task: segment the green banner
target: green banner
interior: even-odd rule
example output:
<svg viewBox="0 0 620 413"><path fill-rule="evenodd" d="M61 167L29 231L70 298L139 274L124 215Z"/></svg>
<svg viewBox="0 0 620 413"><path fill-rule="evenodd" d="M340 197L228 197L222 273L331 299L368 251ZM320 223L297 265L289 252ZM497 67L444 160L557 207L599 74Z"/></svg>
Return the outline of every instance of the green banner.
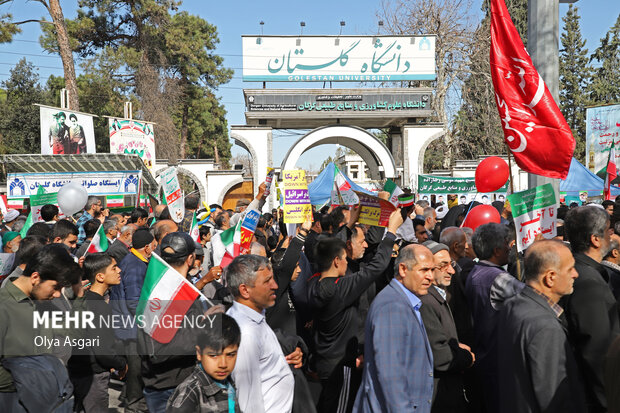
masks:
<svg viewBox="0 0 620 413"><path fill-rule="evenodd" d="M56 205L58 204L57 199L57 193L43 193L45 194L38 195L34 195L30 196L30 203L31 207L34 206L40 206L48 204L52 204Z"/></svg>
<svg viewBox="0 0 620 413"><path fill-rule="evenodd" d="M420 193L447 194L470 193L477 193L475 182L475 178L440 177L429 175L418 175L418 187L417 192ZM506 184L495 192L504 193L508 191L508 181Z"/></svg>
<svg viewBox="0 0 620 413"><path fill-rule="evenodd" d="M552 206L556 204L555 193L551 184L546 184L530 189L509 195L507 198L511 205L513 217L517 217L532 211Z"/></svg>

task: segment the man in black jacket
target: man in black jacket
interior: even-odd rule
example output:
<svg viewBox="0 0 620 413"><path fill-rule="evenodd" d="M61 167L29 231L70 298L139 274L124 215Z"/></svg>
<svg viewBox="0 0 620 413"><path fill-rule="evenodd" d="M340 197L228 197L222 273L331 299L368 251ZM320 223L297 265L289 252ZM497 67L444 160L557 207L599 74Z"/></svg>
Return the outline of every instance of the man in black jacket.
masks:
<svg viewBox="0 0 620 413"><path fill-rule="evenodd" d="M600 263L609 249L610 239L609 216L603 209L593 206L585 206L571 209L565 218L565 231L571 245L579 278L575 281L573 294L565 298L563 304L568 322L568 335L575 352L582 380L585 385L586 399L589 413L608 411L603 378L606 354L612 342L620 332L617 303L608 284L608 274Z"/></svg>
<svg viewBox="0 0 620 413"><path fill-rule="evenodd" d="M318 281L309 284L310 303L315 313L316 370L322 382L323 388L316 411L329 413L336 411L341 400L347 411L351 411L357 389L354 382L357 374L357 386L361 377L361 371L357 370L357 364L360 317L359 312L359 298L385 271L390 262L396 231L403 221L398 208L390 216L386 235L379 245L375 255L369 263L360 265L359 270L355 273L347 275L347 244L340 239L332 238L320 239L316 247L316 259L320 276ZM352 209L347 228L357 232L357 236L348 238L354 245L349 245L353 258L362 256L366 245L363 233L360 228L354 226L359 216L360 207Z"/></svg>
<svg viewBox="0 0 620 413"><path fill-rule="evenodd" d="M164 413L168 399L173 393L176 387L184 381L194 369L196 362L194 346L197 338L199 323L194 324L195 328L190 323L181 325L170 342L163 344L158 342L139 328L138 341L138 349L141 353L142 365L142 376L144 383L144 395L150 413ZM189 234L182 232L174 232L165 236L160 244L161 250L161 258L182 276L186 277L189 270L192 266L195 258L195 243ZM198 321L202 316L202 306L197 298L184 316L188 320Z"/></svg>
<svg viewBox="0 0 620 413"><path fill-rule="evenodd" d="M558 412L577 413L586 412L585 398L574 355L567 338L565 328L560 318L564 310L556 303L563 297L572 294L574 282L578 275L575 269L575 262L570 251L561 241L544 240L536 242L528 248L525 256L524 271L526 286L517 296L507 302L499 315L498 338L499 359L498 364L500 412L507 413Z"/></svg>
<svg viewBox="0 0 620 413"><path fill-rule="evenodd" d="M463 371L472 366L475 358L469 346L460 343L452 313L447 301L447 287L452 283L452 277L455 273L448 246L429 240L423 244L432 252L434 257L433 284L426 295L420 297L422 304L420 311L428 337L433 354L434 378L433 401L431 411L435 413L443 412L458 413L467 411L466 400L464 396Z"/></svg>

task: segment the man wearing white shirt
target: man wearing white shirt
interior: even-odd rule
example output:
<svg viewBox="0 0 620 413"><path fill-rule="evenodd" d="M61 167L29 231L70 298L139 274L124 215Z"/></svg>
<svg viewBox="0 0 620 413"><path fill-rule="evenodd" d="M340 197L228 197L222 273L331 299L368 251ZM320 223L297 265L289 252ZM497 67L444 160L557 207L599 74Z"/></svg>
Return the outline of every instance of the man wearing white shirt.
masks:
<svg viewBox="0 0 620 413"><path fill-rule="evenodd" d="M233 377L238 389L239 406L242 411L256 413L267 412L282 413L291 412L294 392L294 378L274 332L267 324L265 318L265 309L275 304L277 286L271 266L266 258L254 255L242 255L235 258L226 269L226 282L236 300L227 313L237 321L241 330L241 341L238 352L237 363L233 372Z"/></svg>

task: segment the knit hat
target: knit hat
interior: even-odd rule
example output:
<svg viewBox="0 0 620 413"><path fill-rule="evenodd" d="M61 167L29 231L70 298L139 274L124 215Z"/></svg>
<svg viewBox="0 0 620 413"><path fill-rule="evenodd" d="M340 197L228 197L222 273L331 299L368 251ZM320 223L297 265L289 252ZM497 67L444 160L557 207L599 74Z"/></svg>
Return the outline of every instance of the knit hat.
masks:
<svg viewBox="0 0 620 413"><path fill-rule="evenodd" d="M422 245L426 246L431 251L433 255L443 250L449 251L449 247L444 244L435 242L436 241L429 240L425 241Z"/></svg>
<svg viewBox="0 0 620 413"><path fill-rule="evenodd" d="M12 231L8 231L4 233L2 237L2 244L5 245L9 242L16 238L17 236L21 236L19 232Z"/></svg>
<svg viewBox="0 0 620 413"><path fill-rule="evenodd" d="M154 236L146 229L139 229L134 232L132 239L132 247L135 249L139 249L143 248L154 240Z"/></svg>

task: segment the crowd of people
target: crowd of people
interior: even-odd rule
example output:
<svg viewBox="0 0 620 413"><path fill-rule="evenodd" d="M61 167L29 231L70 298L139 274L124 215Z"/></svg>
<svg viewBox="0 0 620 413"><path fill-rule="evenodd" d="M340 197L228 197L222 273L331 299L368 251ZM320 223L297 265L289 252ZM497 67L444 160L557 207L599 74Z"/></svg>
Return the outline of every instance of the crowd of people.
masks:
<svg viewBox="0 0 620 413"><path fill-rule="evenodd" d="M101 199L90 196L80 216L60 218L58 207L48 204L41 209L41 219L20 236L26 217L13 210L7 212L0 227L4 257L8 257L0 290L0 412L109 412L111 383L121 384L120 403L125 412L326 412L620 412L620 331L617 299L620 294L620 202L557 208L557 239L539 239L520 255L514 247L516 236L509 203L495 203L503 222L482 224L475 231L461 226L468 209L453 214L446 204L432 205L425 199L392 211L386 228L359 224L360 206L325 206L312 212L312 220L293 226L285 224L279 208L260 216L250 249L222 268L221 257L211 240L243 219L246 210L263 210L266 190L264 183L253 200L239 200L235 211L213 204L204 212L197 196L186 196L184 220L173 221L166 205L114 214L103 207ZM167 303L144 303L146 274L157 260L189 281L201 294L186 307L186 316L208 317L209 325L198 328L179 328L164 341L141 323L129 323L90 332L89 328L70 329L74 315L87 312L100 316L134 319L145 312L145 306L165 307ZM89 253L91 243L103 229L109 245L105 252ZM199 231L200 243L189 235L196 214L211 213ZM65 316L50 334L44 320L53 321L58 310ZM69 347L61 344L64 336L74 339Z"/></svg>

